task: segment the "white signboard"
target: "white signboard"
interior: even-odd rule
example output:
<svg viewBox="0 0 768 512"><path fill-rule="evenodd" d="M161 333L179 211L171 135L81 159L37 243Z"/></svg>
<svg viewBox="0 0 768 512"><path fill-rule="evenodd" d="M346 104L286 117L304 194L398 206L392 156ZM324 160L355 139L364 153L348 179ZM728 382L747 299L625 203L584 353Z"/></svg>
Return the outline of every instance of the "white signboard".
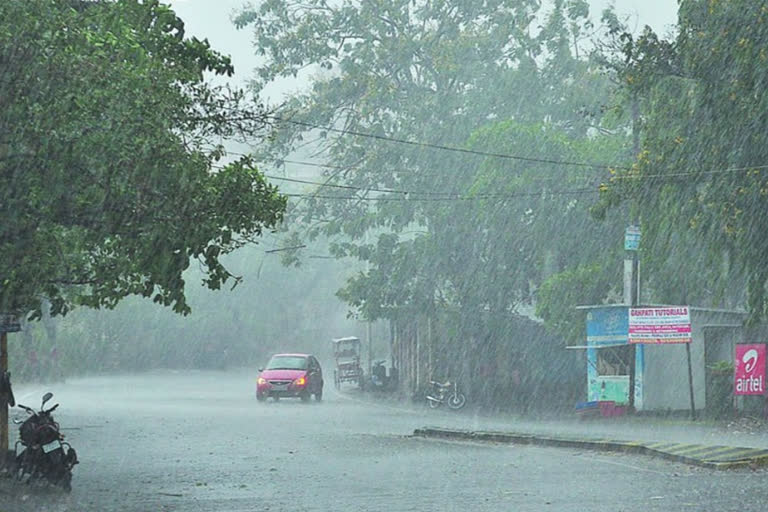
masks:
<svg viewBox="0 0 768 512"><path fill-rule="evenodd" d="M688 343L692 342L690 315L688 306L671 306L667 307L631 308L629 314L629 343L663 344L670 343Z"/></svg>

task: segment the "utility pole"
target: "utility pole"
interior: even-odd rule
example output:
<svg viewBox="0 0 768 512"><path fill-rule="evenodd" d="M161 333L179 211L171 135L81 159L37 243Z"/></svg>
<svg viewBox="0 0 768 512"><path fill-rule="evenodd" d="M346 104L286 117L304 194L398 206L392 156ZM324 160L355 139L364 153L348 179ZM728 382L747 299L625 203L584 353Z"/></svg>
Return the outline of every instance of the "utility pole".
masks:
<svg viewBox="0 0 768 512"><path fill-rule="evenodd" d="M628 305L628 309L639 305L639 271L638 254L640 235L639 221L636 220L633 226L628 227L625 233L625 256L624 267L625 271L624 302ZM637 352L635 344L630 344L629 351L629 374L628 407L629 413L635 413L635 391ZM639 101L635 93L632 99L631 111L632 119L633 151L635 159L639 156L640 149Z"/></svg>
<svg viewBox="0 0 768 512"><path fill-rule="evenodd" d="M625 247L627 254L624 261L624 303L630 308L637 307L639 303L638 294L638 266L637 249L627 249L627 243L630 232L634 230L636 226L629 226L625 235ZM628 366L629 370L628 409L630 413L635 412L635 392L636 370L636 346L633 344L629 344ZM639 228L638 231L638 241L639 239Z"/></svg>
<svg viewBox="0 0 768 512"><path fill-rule="evenodd" d="M638 259L637 254L640 242L641 232L639 226L628 226L625 232L624 247L625 251L624 268L624 303L630 309L639 305L639 284ZM629 412L634 412L635 408L636 355L636 346L630 343L629 348L628 362L629 372L628 407Z"/></svg>

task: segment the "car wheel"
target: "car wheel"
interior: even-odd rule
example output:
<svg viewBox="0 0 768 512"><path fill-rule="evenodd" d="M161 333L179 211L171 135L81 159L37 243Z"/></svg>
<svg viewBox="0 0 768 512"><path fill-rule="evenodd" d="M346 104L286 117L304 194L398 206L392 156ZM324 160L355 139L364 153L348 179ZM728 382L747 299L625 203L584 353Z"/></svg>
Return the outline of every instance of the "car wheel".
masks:
<svg viewBox="0 0 768 512"><path fill-rule="evenodd" d="M257 401L262 402L264 402L266 399L266 395L262 393L257 393L256 396Z"/></svg>
<svg viewBox="0 0 768 512"><path fill-rule="evenodd" d="M322 395L323 397L322 388L321 390L315 393L315 400L318 402L322 401Z"/></svg>
<svg viewBox="0 0 768 512"><path fill-rule="evenodd" d="M307 392L305 392L300 395L300 400L301 398L302 402L307 402L310 400L311 396L311 395L308 390Z"/></svg>

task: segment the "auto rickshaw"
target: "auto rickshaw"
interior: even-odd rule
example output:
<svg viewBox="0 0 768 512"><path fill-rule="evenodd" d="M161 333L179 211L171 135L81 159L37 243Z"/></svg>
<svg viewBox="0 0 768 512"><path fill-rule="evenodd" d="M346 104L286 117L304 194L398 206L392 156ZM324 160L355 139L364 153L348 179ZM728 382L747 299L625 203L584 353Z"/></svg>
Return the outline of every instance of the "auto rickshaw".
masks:
<svg viewBox="0 0 768 512"><path fill-rule="evenodd" d="M362 388L364 384L364 376L362 367L360 361L360 353L361 341L356 337L345 337L332 339L335 360L334 377L334 384L338 390L343 382L352 382L357 384Z"/></svg>

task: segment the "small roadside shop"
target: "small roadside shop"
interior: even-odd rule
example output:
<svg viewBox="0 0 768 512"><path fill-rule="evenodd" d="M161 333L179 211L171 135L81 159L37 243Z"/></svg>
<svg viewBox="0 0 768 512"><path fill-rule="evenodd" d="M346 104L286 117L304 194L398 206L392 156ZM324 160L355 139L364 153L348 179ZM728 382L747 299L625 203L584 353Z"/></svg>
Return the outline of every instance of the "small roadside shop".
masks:
<svg viewBox="0 0 768 512"><path fill-rule="evenodd" d="M738 311L680 306L652 305L632 307L673 311L684 307L691 321L685 337L677 339L638 341L637 333L633 334L634 343L630 344L630 307L626 305L595 305L578 307L586 312L586 344L568 348L585 350L587 372L586 401L591 402L612 402L619 406L629 404L630 374L634 369L634 406L637 411L670 411L691 409L693 401L698 409L707 408L707 395L714 392L707 368L721 361L732 361L736 343L743 343L745 313Z"/></svg>

